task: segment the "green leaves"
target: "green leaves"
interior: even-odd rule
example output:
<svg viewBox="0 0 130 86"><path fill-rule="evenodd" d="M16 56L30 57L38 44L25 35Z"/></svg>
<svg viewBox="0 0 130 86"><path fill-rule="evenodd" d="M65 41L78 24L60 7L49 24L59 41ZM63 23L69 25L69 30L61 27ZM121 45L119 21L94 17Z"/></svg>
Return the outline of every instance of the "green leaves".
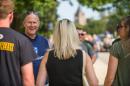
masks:
<svg viewBox="0 0 130 86"><path fill-rule="evenodd" d="M97 22L97 20L89 22L87 26L86 27L90 33L97 33L101 32L105 30L109 30L110 32L114 33L116 26L122 17L130 15L130 0L78 0L78 2L84 6L92 8L95 10L96 10L102 13L106 11L106 10L110 12L109 13L106 17L106 20L108 21L104 21L104 17L103 19L104 15L102 18L101 16L101 20L98 20ZM112 9L113 9L113 11L109 11ZM107 6L107 5L111 5L112 6ZM103 20L104 22L102 22ZM105 23L105 27L104 25Z"/></svg>
<svg viewBox="0 0 130 86"><path fill-rule="evenodd" d="M88 24L86 25L84 29L89 33L92 34L99 34L105 31L106 29L106 19L101 19L103 20L89 20Z"/></svg>

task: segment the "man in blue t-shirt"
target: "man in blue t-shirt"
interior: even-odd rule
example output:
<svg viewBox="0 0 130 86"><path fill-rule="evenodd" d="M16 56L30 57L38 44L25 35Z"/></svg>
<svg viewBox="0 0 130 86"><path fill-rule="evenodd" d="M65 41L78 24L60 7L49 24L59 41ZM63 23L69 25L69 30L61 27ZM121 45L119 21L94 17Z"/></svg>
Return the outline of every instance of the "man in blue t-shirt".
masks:
<svg viewBox="0 0 130 86"><path fill-rule="evenodd" d="M25 17L23 24L25 28L25 32L24 35L29 38L33 45L35 53L37 54L37 58L33 61L34 73L35 80L36 80L39 68L40 62L41 64L41 59L43 58L45 53L49 47L48 40L42 36L38 35L37 32L38 31L40 22L39 19L38 15L35 13L37 12L31 11L30 12L29 11Z"/></svg>

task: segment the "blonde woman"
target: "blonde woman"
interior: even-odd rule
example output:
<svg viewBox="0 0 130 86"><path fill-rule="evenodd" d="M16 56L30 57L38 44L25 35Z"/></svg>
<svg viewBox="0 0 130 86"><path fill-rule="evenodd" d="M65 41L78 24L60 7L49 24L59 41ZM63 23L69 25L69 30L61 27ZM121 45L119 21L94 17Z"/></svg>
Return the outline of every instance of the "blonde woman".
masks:
<svg viewBox="0 0 130 86"><path fill-rule="evenodd" d="M77 31L75 26L72 22L67 19L62 19L64 20L61 20L57 23L53 33L54 49L51 50L46 53L45 56L42 61L40 67L36 84L36 86L44 86L44 84L46 80L47 74L49 78L49 86L83 86L82 75L83 57L82 59L83 55L84 52L80 50L79 45L80 43ZM86 76L88 80L89 85L92 86L97 86L98 81L94 72L93 66L90 58L86 53L86 66L85 64L86 72Z"/></svg>

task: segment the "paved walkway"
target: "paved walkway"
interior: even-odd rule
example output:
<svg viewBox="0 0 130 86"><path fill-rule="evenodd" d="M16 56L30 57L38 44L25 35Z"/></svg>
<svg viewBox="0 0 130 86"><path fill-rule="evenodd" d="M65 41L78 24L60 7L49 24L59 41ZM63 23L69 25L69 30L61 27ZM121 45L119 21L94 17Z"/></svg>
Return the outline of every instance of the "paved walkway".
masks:
<svg viewBox="0 0 130 86"><path fill-rule="evenodd" d="M102 53L98 53L98 58L94 64L94 68L98 79L99 81L99 86L103 86L103 85L107 71L107 66L109 58L109 53L107 52L100 52Z"/></svg>

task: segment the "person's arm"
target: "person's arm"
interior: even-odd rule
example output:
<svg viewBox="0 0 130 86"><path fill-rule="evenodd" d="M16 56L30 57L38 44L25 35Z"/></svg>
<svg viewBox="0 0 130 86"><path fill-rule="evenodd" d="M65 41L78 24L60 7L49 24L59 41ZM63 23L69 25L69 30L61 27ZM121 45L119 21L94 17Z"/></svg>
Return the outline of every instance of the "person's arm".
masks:
<svg viewBox="0 0 130 86"><path fill-rule="evenodd" d="M111 86L113 81L114 80L117 69L118 63L118 59L115 57L111 55L110 54L109 59L108 68L107 73L104 84L104 86Z"/></svg>
<svg viewBox="0 0 130 86"><path fill-rule="evenodd" d="M91 58L93 64L94 64L97 58L96 56L96 52L94 51L93 46L92 47L89 43L87 47L88 47L88 53Z"/></svg>
<svg viewBox="0 0 130 86"><path fill-rule="evenodd" d="M47 52L42 60L42 62L41 62L38 74L36 84L36 86L45 86L46 79L47 75L46 64L48 57L48 52Z"/></svg>
<svg viewBox="0 0 130 86"><path fill-rule="evenodd" d="M85 56L87 56L86 59L86 64L85 68L86 74L87 79L90 86L98 86L98 80L94 71L93 64L90 57L87 55Z"/></svg>
<svg viewBox="0 0 130 86"><path fill-rule="evenodd" d="M23 86L34 86L34 80L33 69L32 62L31 62L27 64L26 64L21 67L21 71L22 75Z"/></svg>
<svg viewBox="0 0 130 86"><path fill-rule="evenodd" d="M93 64L94 64L97 58L96 55L93 55L91 58Z"/></svg>

